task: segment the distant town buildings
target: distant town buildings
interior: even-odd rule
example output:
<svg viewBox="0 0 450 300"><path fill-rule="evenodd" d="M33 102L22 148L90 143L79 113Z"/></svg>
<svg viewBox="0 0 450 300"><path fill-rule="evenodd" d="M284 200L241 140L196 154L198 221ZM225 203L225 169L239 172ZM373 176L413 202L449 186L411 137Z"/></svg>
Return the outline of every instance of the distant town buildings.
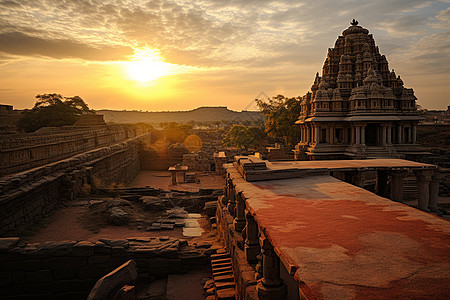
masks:
<svg viewBox="0 0 450 300"><path fill-rule="evenodd" d="M417 123L422 119L417 110L413 89L405 88L402 79L395 74L394 70L390 71L386 57L380 53L371 34L368 30L358 25L357 21L353 20L350 27L339 36L334 47L328 49L328 54L323 66L322 77L318 72L310 91L301 98L301 114L297 122L301 128L301 140L294 151L297 159L324 159L386 157L404 157L411 158L424 152L416 142Z"/></svg>

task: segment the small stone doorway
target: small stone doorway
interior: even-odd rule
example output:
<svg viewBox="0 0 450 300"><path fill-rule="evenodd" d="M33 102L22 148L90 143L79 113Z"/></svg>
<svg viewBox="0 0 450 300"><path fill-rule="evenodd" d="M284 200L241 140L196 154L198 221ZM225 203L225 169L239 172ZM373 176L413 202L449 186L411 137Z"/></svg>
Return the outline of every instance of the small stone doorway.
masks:
<svg viewBox="0 0 450 300"><path fill-rule="evenodd" d="M370 123L368 123L365 132L366 135L365 140L367 146L374 146L378 145L379 138L378 137L379 130L379 126L378 124Z"/></svg>

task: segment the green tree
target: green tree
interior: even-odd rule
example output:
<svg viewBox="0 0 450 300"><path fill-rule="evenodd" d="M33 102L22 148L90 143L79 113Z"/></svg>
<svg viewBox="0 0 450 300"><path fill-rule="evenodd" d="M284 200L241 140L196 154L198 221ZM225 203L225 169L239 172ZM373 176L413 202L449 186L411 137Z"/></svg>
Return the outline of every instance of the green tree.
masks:
<svg viewBox="0 0 450 300"><path fill-rule="evenodd" d="M257 141L252 131L247 127L242 125L234 124L225 136L222 142L224 146L232 147L236 147L247 150L251 146L255 145Z"/></svg>
<svg viewBox="0 0 450 300"><path fill-rule="evenodd" d="M26 132L31 132L43 127L57 127L74 124L82 113L93 113L81 97L77 96L65 98L59 94L40 94L36 96L36 102L33 108L24 112L18 123L18 128Z"/></svg>
<svg viewBox="0 0 450 300"><path fill-rule="evenodd" d="M192 130L192 126L188 124L180 124L176 122L165 122L159 124L163 127L162 131L165 138L169 143L176 143L183 142L184 140Z"/></svg>
<svg viewBox="0 0 450 300"><path fill-rule="evenodd" d="M295 144L299 142L301 133L300 126L296 125L295 123L299 116L301 110L299 98L287 98L282 95L278 95L267 100L268 102L262 100L256 99L257 105L266 118L265 129L269 137L279 137L283 139L286 146L292 148Z"/></svg>

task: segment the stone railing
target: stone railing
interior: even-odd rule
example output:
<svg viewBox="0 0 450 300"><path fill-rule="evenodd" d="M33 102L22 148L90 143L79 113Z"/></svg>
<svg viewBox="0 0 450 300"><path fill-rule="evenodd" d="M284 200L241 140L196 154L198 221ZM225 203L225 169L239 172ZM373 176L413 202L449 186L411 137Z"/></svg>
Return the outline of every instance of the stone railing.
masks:
<svg viewBox="0 0 450 300"><path fill-rule="evenodd" d="M2 267L0 274L1 281L0 298L5 299L85 299L98 279L110 272L132 258L137 264L138 279L147 280L151 278L166 276L170 274L185 273L198 266L207 264L208 258L203 252L188 245L187 240L165 237L154 238L146 237L135 237L119 240L101 239L97 242L79 241L46 242L41 244L34 244L19 243L19 238L12 238L0 239L0 260Z"/></svg>

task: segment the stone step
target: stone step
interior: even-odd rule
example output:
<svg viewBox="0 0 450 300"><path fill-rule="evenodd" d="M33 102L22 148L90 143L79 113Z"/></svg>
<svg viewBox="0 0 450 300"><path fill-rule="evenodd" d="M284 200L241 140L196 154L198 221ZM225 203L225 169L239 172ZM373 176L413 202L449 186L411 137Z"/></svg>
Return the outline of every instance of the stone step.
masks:
<svg viewBox="0 0 450 300"><path fill-rule="evenodd" d="M212 254L211 257L211 261L219 259L223 259L228 258L230 259L230 255L227 253L221 253L217 254Z"/></svg>
<svg viewBox="0 0 450 300"><path fill-rule="evenodd" d="M232 272L232 270L233 270L231 265L229 266L224 267L220 268L217 268L213 269L212 274L213 272L213 275L218 273L230 271Z"/></svg>
<svg viewBox="0 0 450 300"><path fill-rule="evenodd" d="M234 282L234 276L229 274L227 275L223 275L213 276L213 280L216 282Z"/></svg>
<svg viewBox="0 0 450 300"><path fill-rule="evenodd" d="M211 263L213 264L217 264L226 262L230 262L231 264L231 258L221 258L219 259L215 259L213 260L212 258Z"/></svg>
<svg viewBox="0 0 450 300"><path fill-rule="evenodd" d="M232 263L230 262L226 263L216 264L212 264L212 267L213 271L219 268L228 267L232 267Z"/></svg>
<svg viewBox="0 0 450 300"><path fill-rule="evenodd" d="M216 290L216 299L219 300L235 300L236 298L236 292L234 288L226 288L228 289L224 289Z"/></svg>
<svg viewBox="0 0 450 300"><path fill-rule="evenodd" d="M225 289L232 288L234 289L235 285L234 281L232 282L217 282L213 283L215 284L216 291L221 289Z"/></svg>
<svg viewBox="0 0 450 300"><path fill-rule="evenodd" d="M213 272L213 277L218 276L228 275L232 275L233 273L232 269L230 267L230 270L223 271L219 272Z"/></svg>

